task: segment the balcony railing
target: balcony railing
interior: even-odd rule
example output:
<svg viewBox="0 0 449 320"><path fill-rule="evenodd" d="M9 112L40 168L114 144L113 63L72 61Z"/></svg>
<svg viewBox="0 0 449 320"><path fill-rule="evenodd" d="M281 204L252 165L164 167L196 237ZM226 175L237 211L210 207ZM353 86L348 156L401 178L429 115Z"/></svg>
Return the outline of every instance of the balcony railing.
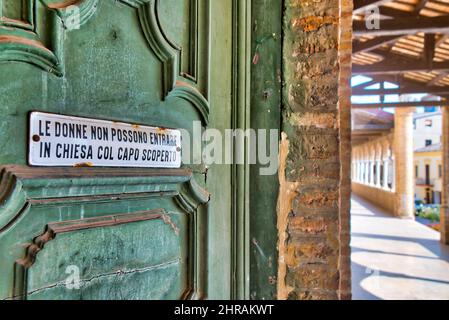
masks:
<svg viewBox="0 0 449 320"><path fill-rule="evenodd" d="M416 178L415 180L415 184L417 185L434 186L435 183L435 179Z"/></svg>

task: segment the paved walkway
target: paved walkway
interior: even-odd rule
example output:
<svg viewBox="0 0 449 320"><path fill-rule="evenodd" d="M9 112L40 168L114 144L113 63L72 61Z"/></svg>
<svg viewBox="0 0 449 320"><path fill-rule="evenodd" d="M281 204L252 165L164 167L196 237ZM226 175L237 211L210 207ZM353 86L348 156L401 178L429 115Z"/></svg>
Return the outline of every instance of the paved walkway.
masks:
<svg viewBox="0 0 449 320"><path fill-rule="evenodd" d="M439 233L415 221L395 218L366 201L354 196L352 202L352 246L353 300L374 300L449 299L449 246L441 245L439 241Z"/></svg>

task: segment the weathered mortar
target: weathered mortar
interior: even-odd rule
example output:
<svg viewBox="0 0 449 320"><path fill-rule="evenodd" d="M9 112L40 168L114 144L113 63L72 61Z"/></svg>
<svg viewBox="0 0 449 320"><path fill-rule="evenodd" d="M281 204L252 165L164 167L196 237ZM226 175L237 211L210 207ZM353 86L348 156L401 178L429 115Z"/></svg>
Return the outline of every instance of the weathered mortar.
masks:
<svg viewBox="0 0 449 320"><path fill-rule="evenodd" d="M283 124L284 138L281 144L280 193L278 211L279 247L279 268L278 299L345 299L350 297L349 245L350 145L350 85L351 24L348 24L348 14L352 9L352 1L323 0L319 1L286 0L284 27L284 93ZM341 25L349 32L342 33ZM343 49L339 53L339 42Z"/></svg>

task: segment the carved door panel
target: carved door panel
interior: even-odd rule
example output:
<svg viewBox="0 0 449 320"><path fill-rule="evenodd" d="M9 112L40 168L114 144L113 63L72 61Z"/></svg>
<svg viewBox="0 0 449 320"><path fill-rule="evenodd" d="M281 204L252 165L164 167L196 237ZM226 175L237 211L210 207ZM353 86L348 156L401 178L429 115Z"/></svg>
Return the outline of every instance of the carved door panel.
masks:
<svg viewBox="0 0 449 320"><path fill-rule="evenodd" d="M204 165L186 163L179 169L89 168L43 168L28 166L27 161L29 113L37 111L141 124L158 127L184 129L195 139L193 134L195 121L204 129L209 126L223 130L231 126L232 44L232 1L186 0L85 0L78 1L43 0L0 0L0 190L0 299L174 299L229 298L231 289L231 168L226 166L208 168ZM182 151L190 154L192 163L202 155L185 144Z"/></svg>

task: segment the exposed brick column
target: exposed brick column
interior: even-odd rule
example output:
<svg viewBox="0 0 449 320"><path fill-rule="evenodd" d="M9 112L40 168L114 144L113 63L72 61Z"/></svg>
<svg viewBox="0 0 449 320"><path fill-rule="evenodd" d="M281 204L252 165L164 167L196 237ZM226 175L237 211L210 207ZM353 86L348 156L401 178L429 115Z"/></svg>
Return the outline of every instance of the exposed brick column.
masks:
<svg viewBox="0 0 449 320"><path fill-rule="evenodd" d="M442 194L441 219L441 241L445 244L449 244L449 107L443 107L442 110L443 125L442 138L442 159L443 171Z"/></svg>
<svg viewBox="0 0 449 320"><path fill-rule="evenodd" d="M340 281L338 293L339 299L348 300L352 298L351 289L351 276L350 223L351 199L351 181L349 173L350 169L352 145L351 136L351 98L352 92L351 88L352 66L352 46L353 0L340 0L339 54L339 64L340 68L339 83L339 100L338 107L339 111L340 141L340 151L341 173L340 181L339 212L339 229L340 251L338 267L340 274Z"/></svg>
<svg viewBox="0 0 449 320"><path fill-rule="evenodd" d="M394 150L396 163L395 168L396 189L395 216L414 219L414 164L413 157L414 153L413 130L413 115L416 108L396 108L395 117L394 142L395 146Z"/></svg>
<svg viewBox="0 0 449 320"><path fill-rule="evenodd" d="M350 100L351 55L352 1L323 0L318 2L298 0L286 0L284 35L284 79L283 138L280 150L280 190L278 212L279 246L278 299L350 299L350 270L349 227L351 155Z"/></svg>

